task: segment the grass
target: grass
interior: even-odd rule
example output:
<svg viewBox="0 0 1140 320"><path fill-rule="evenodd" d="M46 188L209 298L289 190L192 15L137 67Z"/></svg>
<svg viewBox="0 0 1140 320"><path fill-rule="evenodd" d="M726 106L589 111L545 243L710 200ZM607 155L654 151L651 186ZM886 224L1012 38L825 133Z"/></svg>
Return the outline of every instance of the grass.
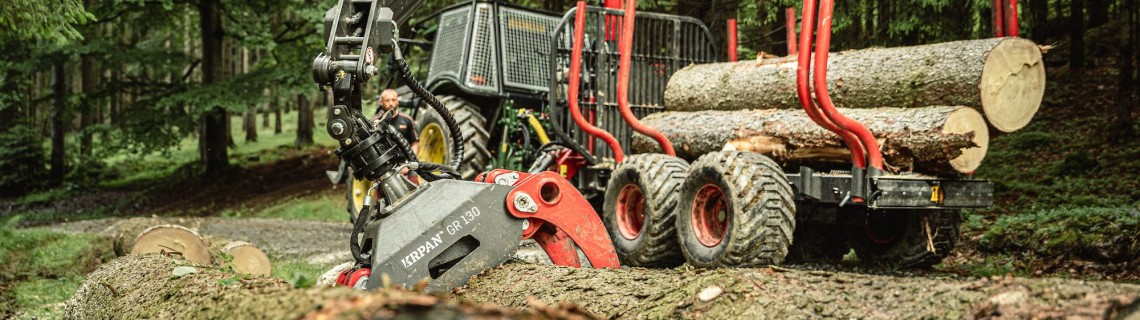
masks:
<svg viewBox="0 0 1140 320"><path fill-rule="evenodd" d="M27 312L32 316L45 316L58 315L57 305L70 297L88 272L92 271L103 262L112 258L110 239L93 235L75 235L59 233L41 229L18 230L14 227L19 218L12 218L0 225L0 287L11 288L0 292L0 318L10 316L19 311Z"/></svg>
<svg viewBox="0 0 1140 320"><path fill-rule="evenodd" d="M273 261L273 268L270 276L285 280L296 288L307 288L313 286L321 275L333 266L312 264L305 261L297 260L285 260L283 261Z"/></svg>
<svg viewBox="0 0 1140 320"><path fill-rule="evenodd" d="M342 196L330 196L326 194L321 196L304 198L290 200L256 212L250 212L246 210L229 210L222 213L222 217L248 217L273 218L291 220L299 220L343 222L347 219L346 211L347 201Z"/></svg>

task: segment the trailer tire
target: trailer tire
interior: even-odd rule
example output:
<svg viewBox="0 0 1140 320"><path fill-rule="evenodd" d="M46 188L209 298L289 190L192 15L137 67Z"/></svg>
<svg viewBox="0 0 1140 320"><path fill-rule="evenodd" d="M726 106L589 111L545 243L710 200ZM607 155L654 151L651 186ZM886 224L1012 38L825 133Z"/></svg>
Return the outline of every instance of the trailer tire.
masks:
<svg viewBox="0 0 1140 320"><path fill-rule="evenodd" d="M796 262L819 261L834 261L842 259L851 249L844 226L831 224L809 224L799 223L794 233L794 244L790 246L787 260Z"/></svg>
<svg viewBox="0 0 1140 320"><path fill-rule="evenodd" d="M767 157L756 153L731 151L706 154L692 163L681 193L681 206L677 220L677 231L684 256L691 265L698 267L755 267L782 263L792 242L795 225L795 207L792 190L780 166Z"/></svg>
<svg viewBox="0 0 1140 320"><path fill-rule="evenodd" d="M353 171L352 167L345 165L345 179L346 195L345 195L347 202L346 210L348 214L348 218L350 223L355 221L359 213L363 206L363 203L366 193L370 186L370 182L367 180L357 180L353 175Z"/></svg>
<svg viewBox="0 0 1140 320"><path fill-rule="evenodd" d="M490 151L485 147L489 144L490 136L486 126L487 120L481 115L479 106L456 96L441 95L437 98L450 112L455 119L464 140L464 151L463 160L458 170L465 180L473 179L478 174L488 170L492 156ZM433 108L422 109L416 122L420 144L418 155L421 161L425 161L444 164L449 164L454 157L450 139L452 133L442 118Z"/></svg>
<svg viewBox="0 0 1140 320"><path fill-rule="evenodd" d="M639 154L627 157L613 172L605 192L602 217L622 264L641 267L676 267L685 261L677 245L676 220L678 209L679 192L688 170L688 163L679 158L661 154Z"/></svg>
<svg viewBox="0 0 1140 320"><path fill-rule="evenodd" d="M961 217L957 210L931 210L927 212L917 212L916 211L872 212L868 217L867 224L848 227L848 232L852 245L861 261L911 268L925 268L940 263L958 243ZM927 232L927 223L929 227L929 238Z"/></svg>

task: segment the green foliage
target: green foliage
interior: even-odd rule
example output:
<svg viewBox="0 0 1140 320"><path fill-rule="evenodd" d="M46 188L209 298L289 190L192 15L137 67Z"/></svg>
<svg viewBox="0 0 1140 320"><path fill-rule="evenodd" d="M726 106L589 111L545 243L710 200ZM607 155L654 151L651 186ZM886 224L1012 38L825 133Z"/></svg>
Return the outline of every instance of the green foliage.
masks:
<svg viewBox="0 0 1140 320"><path fill-rule="evenodd" d="M277 278L285 280L295 288L307 288L313 286L320 275L324 273L330 266L326 266L311 264L307 262L298 260L290 260L288 261L274 261L271 276Z"/></svg>
<svg viewBox="0 0 1140 320"><path fill-rule="evenodd" d="M273 218L292 220L309 220L339 222L346 221L347 215L345 210L347 203L343 197L332 197L325 195L326 196L295 199L284 202L257 212L252 213L240 210L223 212L222 215L228 217L250 217Z"/></svg>
<svg viewBox="0 0 1140 320"><path fill-rule="evenodd" d="M74 39L82 39L83 35L74 26L95 20L95 16L85 10L82 0L43 1L35 0L7 0L0 2L0 41L44 41L59 43Z"/></svg>
<svg viewBox="0 0 1140 320"><path fill-rule="evenodd" d="M46 185L47 171L47 159L45 150L35 131L26 126L18 126L5 131L0 131L0 196L10 196L21 195L29 191Z"/></svg>
<svg viewBox="0 0 1140 320"><path fill-rule="evenodd" d="M1029 214L1013 215L1000 217L989 229L979 244L983 250L1011 252L1027 251L1043 257L1076 257L1100 261L1125 262L1140 257L1140 211L1133 207L1067 207L1048 210L1042 210Z"/></svg>
<svg viewBox="0 0 1140 320"><path fill-rule="evenodd" d="M64 314L60 304L65 302L73 296L86 277L79 275L73 275L51 279L39 278L32 280L18 283L12 288L17 308L25 313L21 318L36 319L51 319L62 318Z"/></svg>

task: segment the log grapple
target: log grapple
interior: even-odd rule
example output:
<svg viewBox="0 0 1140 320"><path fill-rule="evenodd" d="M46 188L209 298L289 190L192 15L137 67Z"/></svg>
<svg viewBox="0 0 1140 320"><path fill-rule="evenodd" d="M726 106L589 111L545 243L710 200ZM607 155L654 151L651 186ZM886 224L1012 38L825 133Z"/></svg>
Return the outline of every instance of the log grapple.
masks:
<svg viewBox="0 0 1140 320"><path fill-rule="evenodd" d="M377 54L392 53L401 76L413 91L441 115L453 134L452 141L462 141L456 121L442 104L416 81L396 45L398 28L421 1L341 0L325 17L326 50L313 61L314 80L324 89L332 89L334 101L328 112L327 131L341 145L335 152L353 171L356 178L373 181L348 241L357 266L339 275L338 284L363 289L414 285L425 281L428 291L445 291L463 285L474 275L507 261L517 249L522 239L533 238L557 265L580 267L579 249L594 268L617 268L619 264L614 248L602 222L587 200L564 178L553 171L531 174L507 170L495 170L481 174L475 181L461 181L455 169L462 159L458 156L449 165L419 161L405 140L386 121L370 122L362 114L361 86L380 70L375 64ZM405 168L418 173L426 182L417 186L400 173ZM454 154L463 154L463 143L452 143Z"/></svg>

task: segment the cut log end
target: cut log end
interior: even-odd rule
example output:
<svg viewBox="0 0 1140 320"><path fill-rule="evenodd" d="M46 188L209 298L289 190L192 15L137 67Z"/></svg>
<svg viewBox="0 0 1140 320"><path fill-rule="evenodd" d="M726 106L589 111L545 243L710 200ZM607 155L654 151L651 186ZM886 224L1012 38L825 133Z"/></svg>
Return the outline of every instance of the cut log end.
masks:
<svg viewBox="0 0 1140 320"><path fill-rule="evenodd" d="M233 241L226 245L221 251L229 255L234 259L230 262L235 272L252 275L263 276L267 276L271 274L271 264L268 257L263 251L252 244L242 241Z"/></svg>
<svg viewBox="0 0 1140 320"><path fill-rule="evenodd" d="M212 261L208 247L197 232L185 227L177 225L166 224L152 226L139 233L130 249L129 254L162 253L178 253L188 261L200 264L208 264Z"/></svg>
<svg viewBox="0 0 1140 320"><path fill-rule="evenodd" d="M987 54L979 84L981 92L980 96L985 117L994 128L1003 132L1013 132L1026 126L1037 112L1042 101L1046 82L1046 76L1039 47L1031 41L1018 38L1008 38L998 44Z"/></svg>
<svg viewBox="0 0 1140 320"><path fill-rule="evenodd" d="M977 147L962 149L962 154L956 158L952 159L949 163L956 171L964 173L972 173L978 168L988 151L989 137L989 132L982 114L972 108L966 107L962 107L950 113L947 117L942 129L942 133L953 134L964 134L973 133L972 141Z"/></svg>

